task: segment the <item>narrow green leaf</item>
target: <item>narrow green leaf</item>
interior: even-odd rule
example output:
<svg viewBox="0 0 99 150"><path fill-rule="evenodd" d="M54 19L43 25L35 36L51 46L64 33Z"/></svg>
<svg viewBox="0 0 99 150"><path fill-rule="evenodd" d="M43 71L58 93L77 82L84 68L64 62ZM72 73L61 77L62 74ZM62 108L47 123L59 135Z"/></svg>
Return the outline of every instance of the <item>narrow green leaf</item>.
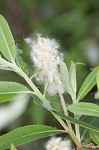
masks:
<svg viewBox="0 0 99 150"><path fill-rule="evenodd" d="M81 127L80 130L82 140L83 138L83 143L86 144L90 143L91 141L90 132L89 134L90 131L88 129L84 128ZM82 118L82 122L83 121L87 123L95 126L99 128L99 119L96 117L89 116L85 116Z"/></svg>
<svg viewBox="0 0 99 150"><path fill-rule="evenodd" d="M13 144L11 144L11 150L17 150Z"/></svg>
<svg viewBox="0 0 99 150"><path fill-rule="evenodd" d="M12 82L0 81L0 102L3 102L8 101L13 99L16 95L17 94L26 93L24 94L28 93L29 93L29 92L28 88L21 84L16 82Z"/></svg>
<svg viewBox="0 0 99 150"><path fill-rule="evenodd" d="M74 62L71 62L70 71L70 80L72 87L73 90L76 96L77 87L76 82L76 66Z"/></svg>
<svg viewBox="0 0 99 150"><path fill-rule="evenodd" d="M21 69L22 67L22 69L28 76L28 71L26 63L24 62L21 56L21 54L24 52L20 49L17 49L17 53L16 60L17 64Z"/></svg>
<svg viewBox="0 0 99 150"><path fill-rule="evenodd" d="M98 89L99 92L99 71L98 69L97 74L96 80Z"/></svg>
<svg viewBox="0 0 99 150"><path fill-rule="evenodd" d="M71 105L67 107L67 109L75 114L84 115L91 116L95 116L99 117L99 106L95 104L91 103L79 102L80 103L76 103Z"/></svg>
<svg viewBox="0 0 99 150"><path fill-rule="evenodd" d="M99 132L99 128L96 127L92 125L87 123L80 120L75 119L69 116L63 115L65 114L61 114L58 112L54 112L63 119L65 120L69 120L71 122L80 126L94 131Z"/></svg>
<svg viewBox="0 0 99 150"><path fill-rule="evenodd" d="M77 100L78 101L85 97L88 92L95 86L96 82L96 72L98 71L95 70L91 72L87 77L83 83L78 93Z"/></svg>
<svg viewBox="0 0 99 150"><path fill-rule="evenodd" d="M0 16L0 50L1 52L7 60L13 62L11 61L15 60L16 55L16 51L15 44L13 37L8 24L4 17L1 15Z"/></svg>
<svg viewBox="0 0 99 150"><path fill-rule="evenodd" d="M63 112L63 110L61 104L61 103L57 97L53 96L53 98L51 99L48 97L46 101L49 101L52 108L52 109L61 113ZM41 98L40 100L37 96L33 95L32 94L33 100L33 102L38 105L41 105L42 107L42 103Z"/></svg>
<svg viewBox="0 0 99 150"><path fill-rule="evenodd" d="M73 90L71 86L69 74L68 69L66 65L63 61L60 61L60 70L62 77L63 83L67 92L72 96L73 96L74 92L73 94Z"/></svg>
<svg viewBox="0 0 99 150"><path fill-rule="evenodd" d="M60 129L53 128L49 126L41 125L26 125L28 126L21 127L14 130L2 136L0 136L0 148L5 149L11 148L10 147L12 142L15 146L21 145L28 142L36 140L42 138L46 137L51 136L62 133L64 131L58 130Z"/></svg>
<svg viewBox="0 0 99 150"><path fill-rule="evenodd" d="M98 145L99 145L99 132L90 131L90 136L93 141Z"/></svg>

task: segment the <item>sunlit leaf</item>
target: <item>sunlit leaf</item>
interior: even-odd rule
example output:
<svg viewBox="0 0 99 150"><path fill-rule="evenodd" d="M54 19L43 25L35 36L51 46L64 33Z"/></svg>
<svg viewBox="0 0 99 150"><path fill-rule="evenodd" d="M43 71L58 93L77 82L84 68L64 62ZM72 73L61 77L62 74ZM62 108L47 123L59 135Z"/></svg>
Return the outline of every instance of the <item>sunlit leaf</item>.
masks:
<svg viewBox="0 0 99 150"><path fill-rule="evenodd" d="M71 62L69 76L70 76L70 80L71 86L73 91L72 98L75 104L76 98L76 93L77 89L77 85L76 81L77 83L76 78L76 66L74 62Z"/></svg>
<svg viewBox="0 0 99 150"><path fill-rule="evenodd" d="M16 56L16 52L15 43L13 37L8 24L4 17L1 15L0 16L0 50L2 54L3 54L6 59L12 62L13 59L14 61Z"/></svg>
<svg viewBox="0 0 99 150"><path fill-rule="evenodd" d="M60 70L62 77L63 83L67 92L72 96L74 95L73 91L70 80L68 69L66 65L62 60L60 63Z"/></svg>
<svg viewBox="0 0 99 150"><path fill-rule="evenodd" d="M29 93L29 92L28 88L21 84L16 82L10 82L4 81L0 81L0 102L3 102L8 101L13 99L16 95L17 94L26 93L24 94L28 93Z"/></svg>
<svg viewBox="0 0 99 150"><path fill-rule="evenodd" d="M75 114L84 115L91 116L95 116L99 117L99 106L95 104L91 103L79 102L80 103L76 103L71 105L67 107L67 109Z"/></svg>
<svg viewBox="0 0 99 150"><path fill-rule="evenodd" d="M78 101L85 97L88 92L96 85L96 75L97 71L95 70L91 72L87 77L83 83L78 93L77 97L77 101Z"/></svg>
<svg viewBox="0 0 99 150"><path fill-rule="evenodd" d="M99 69L97 72L97 77L96 78L98 90L99 92Z"/></svg>
<svg viewBox="0 0 99 150"><path fill-rule="evenodd" d="M11 150L17 150L13 144L11 144Z"/></svg>
<svg viewBox="0 0 99 150"><path fill-rule="evenodd" d="M76 94L77 89L76 80L76 66L74 62L71 62L70 71L70 83L71 81L72 88L75 94Z"/></svg>

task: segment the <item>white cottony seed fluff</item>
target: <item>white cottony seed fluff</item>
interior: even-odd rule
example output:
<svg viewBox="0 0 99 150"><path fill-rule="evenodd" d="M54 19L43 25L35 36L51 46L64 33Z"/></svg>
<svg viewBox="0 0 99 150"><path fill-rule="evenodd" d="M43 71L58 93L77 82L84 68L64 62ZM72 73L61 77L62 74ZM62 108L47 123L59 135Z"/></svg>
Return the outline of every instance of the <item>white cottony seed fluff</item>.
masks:
<svg viewBox="0 0 99 150"><path fill-rule="evenodd" d="M55 138L57 137L53 137L49 139L45 146L45 149L48 150L72 150L71 142L67 139L66 140L62 140L62 138L61 137Z"/></svg>
<svg viewBox="0 0 99 150"><path fill-rule="evenodd" d="M60 60L63 60L63 55L57 50L59 50L59 46L58 42L54 39L45 38L40 35L41 34L36 34L36 39L34 40L31 38L27 38L25 39L26 43L28 43L31 48L31 57L36 68L37 67L38 69L42 69L41 73L37 76L37 80L45 84L47 83L48 84L47 91L50 95L56 95L58 92L62 94L64 92L64 88L61 81L61 76L59 70L59 69Z"/></svg>

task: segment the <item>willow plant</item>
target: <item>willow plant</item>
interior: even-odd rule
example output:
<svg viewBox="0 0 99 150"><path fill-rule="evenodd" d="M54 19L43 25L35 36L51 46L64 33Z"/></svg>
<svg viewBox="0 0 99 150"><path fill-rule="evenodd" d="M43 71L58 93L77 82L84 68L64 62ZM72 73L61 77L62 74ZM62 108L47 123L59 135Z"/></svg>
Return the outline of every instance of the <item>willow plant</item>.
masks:
<svg viewBox="0 0 99 150"><path fill-rule="evenodd" d="M20 127L6 134L0 136L0 150L8 149L12 148L14 150L14 146L12 145L18 146L31 141L46 137L64 133L69 135L74 144L74 148L79 150L90 149L95 149L99 148L99 129L97 125L96 127L96 122L99 118L99 106L93 103L81 102L81 101L90 91L96 84L99 90L99 67L94 68L90 74L86 78L81 87L79 91L77 91L76 68L76 64L72 61L69 69L64 62L64 58L63 54L59 51L60 47L58 42L54 39L46 38L39 34L37 34L32 38L26 38L25 40L26 44L30 46L31 51L30 56L37 71L37 73L31 76L26 73L23 68L18 58L18 50L7 22L6 21L3 16L0 16L0 50L1 54L0 59L0 70L13 71L19 76L24 79L28 86L24 85L20 83L9 81L0 81L0 102L11 101L17 94L21 94L33 96L39 97L38 98L39 105L41 105L51 113L57 120L62 127L60 130L54 127L43 125L29 125L22 127ZM60 100L56 102L58 107L53 106L54 99L51 101L47 98L46 93L50 95L58 95ZM42 93L34 83L32 78L34 78L39 82L43 83L44 87L44 92ZM67 106L65 96L67 93L71 96L72 104ZM88 139L86 138L92 139L93 143L88 142L84 143L84 139ZM92 124L93 120L96 116L96 121ZM72 118L70 115L68 114L72 114ZM84 115L85 119L82 119L83 117ZM92 118L89 120L89 116Z"/></svg>

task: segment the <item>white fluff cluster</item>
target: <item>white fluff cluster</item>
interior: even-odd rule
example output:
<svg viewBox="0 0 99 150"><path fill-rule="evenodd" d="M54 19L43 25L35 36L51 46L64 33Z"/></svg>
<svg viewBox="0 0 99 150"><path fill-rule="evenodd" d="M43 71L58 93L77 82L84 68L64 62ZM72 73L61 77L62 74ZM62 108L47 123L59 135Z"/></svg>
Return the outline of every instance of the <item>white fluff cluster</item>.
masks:
<svg viewBox="0 0 99 150"><path fill-rule="evenodd" d="M35 41L30 38L26 38L25 41L30 45L31 49L31 57L33 61L35 66L39 69L42 69L42 72L38 75L37 79L43 83L48 83L47 92L52 95L56 95L58 92L62 93L64 92L64 88L61 81L61 76L59 70L60 59L61 60L63 60L63 55L58 51L59 47L59 45L56 41L55 39L51 39L42 37L40 34L37 34Z"/></svg>
<svg viewBox="0 0 99 150"><path fill-rule="evenodd" d="M62 138L61 137L55 138L57 137L52 137L46 144L45 146L46 150L72 150L71 142L68 140L62 140Z"/></svg>

